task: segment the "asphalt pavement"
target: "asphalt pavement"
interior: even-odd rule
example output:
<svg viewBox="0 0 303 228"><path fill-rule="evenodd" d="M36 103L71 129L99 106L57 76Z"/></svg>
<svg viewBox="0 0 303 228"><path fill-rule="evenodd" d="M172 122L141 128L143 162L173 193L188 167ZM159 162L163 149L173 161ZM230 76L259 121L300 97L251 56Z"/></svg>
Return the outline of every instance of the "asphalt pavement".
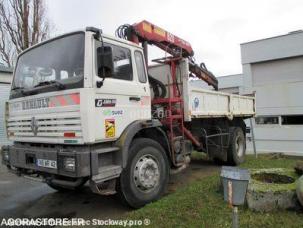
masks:
<svg viewBox="0 0 303 228"><path fill-rule="evenodd" d="M34 181L20 177L8 172L6 167L1 164L0 167L0 218L21 218L25 217L34 218L44 217L61 218L72 218L74 217L88 219L96 218L101 219L108 219L106 218L116 219L120 218L127 212L133 210L124 205L123 206L116 195L110 196L104 196L95 194L91 192L87 185L79 192L58 192L50 188L44 183ZM198 160L200 161L193 161L188 168L177 174L171 176L167 194L171 194L179 188L183 187L194 181L219 171L220 167L208 161Z"/></svg>

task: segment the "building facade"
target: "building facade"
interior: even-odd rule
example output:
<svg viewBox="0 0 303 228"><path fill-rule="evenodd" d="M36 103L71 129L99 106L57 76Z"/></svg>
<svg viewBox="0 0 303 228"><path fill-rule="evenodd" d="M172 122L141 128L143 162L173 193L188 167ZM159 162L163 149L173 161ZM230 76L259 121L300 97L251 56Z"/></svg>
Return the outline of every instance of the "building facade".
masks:
<svg viewBox="0 0 303 228"><path fill-rule="evenodd" d="M9 98L9 94L11 83L13 72L11 68L3 67L5 66L0 65L0 146L8 143L5 130L4 116L5 112L5 103L8 99Z"/></svg>
<svg viewBox="0 0 303 228"><path fill-rule="evenodd" d="M303 31L296 31L285 35L259 40L241 44L241 57L243 69L243 74L233 75L218 77L220 91L232 93L247 94L256 93L256 109L257 113L256 118L252 120L252 126L254 130L256 148L258 153L274 153L279 152L294 155L303 155ZM247 149L248 153L253 152L252 138L250 133L248 133ZM192 81L191 84L195 86L212 89L201 81ZM250 121L247 119L246 123L250 128Z"/></svg>
<svg viewBox="0 0 303 228"><path fill-rule="evenodd" d="M270 38L241 44L241 51L243 70L243 86L240 93L244 94L256 92L257 100L256 105L257 111L257 115L254 121L255 139L257 150L259 152L281 152L296 155L303 155L303 64L303 31L297 31L284 35ZM248 150L252 150L252 146L250 142L248 144Z"/></svg>

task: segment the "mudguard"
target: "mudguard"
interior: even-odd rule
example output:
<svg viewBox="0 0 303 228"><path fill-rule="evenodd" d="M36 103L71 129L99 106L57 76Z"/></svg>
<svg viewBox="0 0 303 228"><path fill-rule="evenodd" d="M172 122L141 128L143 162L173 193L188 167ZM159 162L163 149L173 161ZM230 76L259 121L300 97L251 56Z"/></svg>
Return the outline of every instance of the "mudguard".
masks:
<svg viewBox="0 0 303 228"><path fill-rule="evenodd" d="M161 122L158 120L138 120L129 125L123 132L119 138L115 143L115 145L121 148L121 163L123 168L125 168L127 164L129 148L134 138L137 133L144 129L152 128L156 130L159 134L163 135L166 144L168 144L164 146L169 150L169 142L165 133L160 127L162 126Z"/></svg>

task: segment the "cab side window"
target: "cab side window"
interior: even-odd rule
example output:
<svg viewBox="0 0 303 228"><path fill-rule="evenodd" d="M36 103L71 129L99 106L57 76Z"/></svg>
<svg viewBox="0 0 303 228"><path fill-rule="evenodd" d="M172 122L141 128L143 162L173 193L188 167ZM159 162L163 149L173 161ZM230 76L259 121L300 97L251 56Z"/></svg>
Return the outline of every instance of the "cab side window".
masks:
<svg viewBox="0 0 303 228"><path fill-rule="evenodd" d="M135 59L136 65L138 76L139 82L144 83L146 83L147 80L146 73L144 65L144 61L142 53L138 51L135 51Z"/></svg>
<svg viewBox="0 0 303 228"><path fill-rule="evenodd" d="M124 80L130 80L130 82L133 78L133 71L131 59L131 52L129 49L111 44L105 43L103 44L106 46L110 46L112 49L113 53L114 67L114 71L112 77L112 78ZM101 46L101 42L100 41L100 45L97 46Z"/></svg>

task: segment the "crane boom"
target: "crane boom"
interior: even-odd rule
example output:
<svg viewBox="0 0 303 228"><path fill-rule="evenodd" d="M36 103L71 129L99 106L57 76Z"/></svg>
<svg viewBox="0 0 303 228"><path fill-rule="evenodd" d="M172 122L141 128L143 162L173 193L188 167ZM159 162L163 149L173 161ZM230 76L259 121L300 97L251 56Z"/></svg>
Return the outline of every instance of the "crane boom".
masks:
<svg viewBox="0 0 303 228"><path fill-rule="evenodd" d="M157 46L159 48L165 51L174 57L185 57L189 59L189 68L190 72L196 76L197 78L201 79L210 85L214 87L215 90L218 90L218 81L214 75L209 71L207 69L203 63L199 65L195 63L193 59L194 53L190 43L167 31L145 20L141 21L132 25L123 25L118 28L116 32L117 36L128 40L134 42L138 44L141 43L145 44L146 43ZM147 53L147 50L144 51Z"/></svg>
<svg viewBox="0 0 303 228"><path fill-rule="evenodd" d="M141 42L146 41L151 44L153 44L161 49L166 51L170 54L174 56L180 56L184 57L193 56L194 54L193 50L189 42L186 41L178 37L153 24L146 21L142 21L142 22L134 24L132 26L136 34Z"/></svg>

